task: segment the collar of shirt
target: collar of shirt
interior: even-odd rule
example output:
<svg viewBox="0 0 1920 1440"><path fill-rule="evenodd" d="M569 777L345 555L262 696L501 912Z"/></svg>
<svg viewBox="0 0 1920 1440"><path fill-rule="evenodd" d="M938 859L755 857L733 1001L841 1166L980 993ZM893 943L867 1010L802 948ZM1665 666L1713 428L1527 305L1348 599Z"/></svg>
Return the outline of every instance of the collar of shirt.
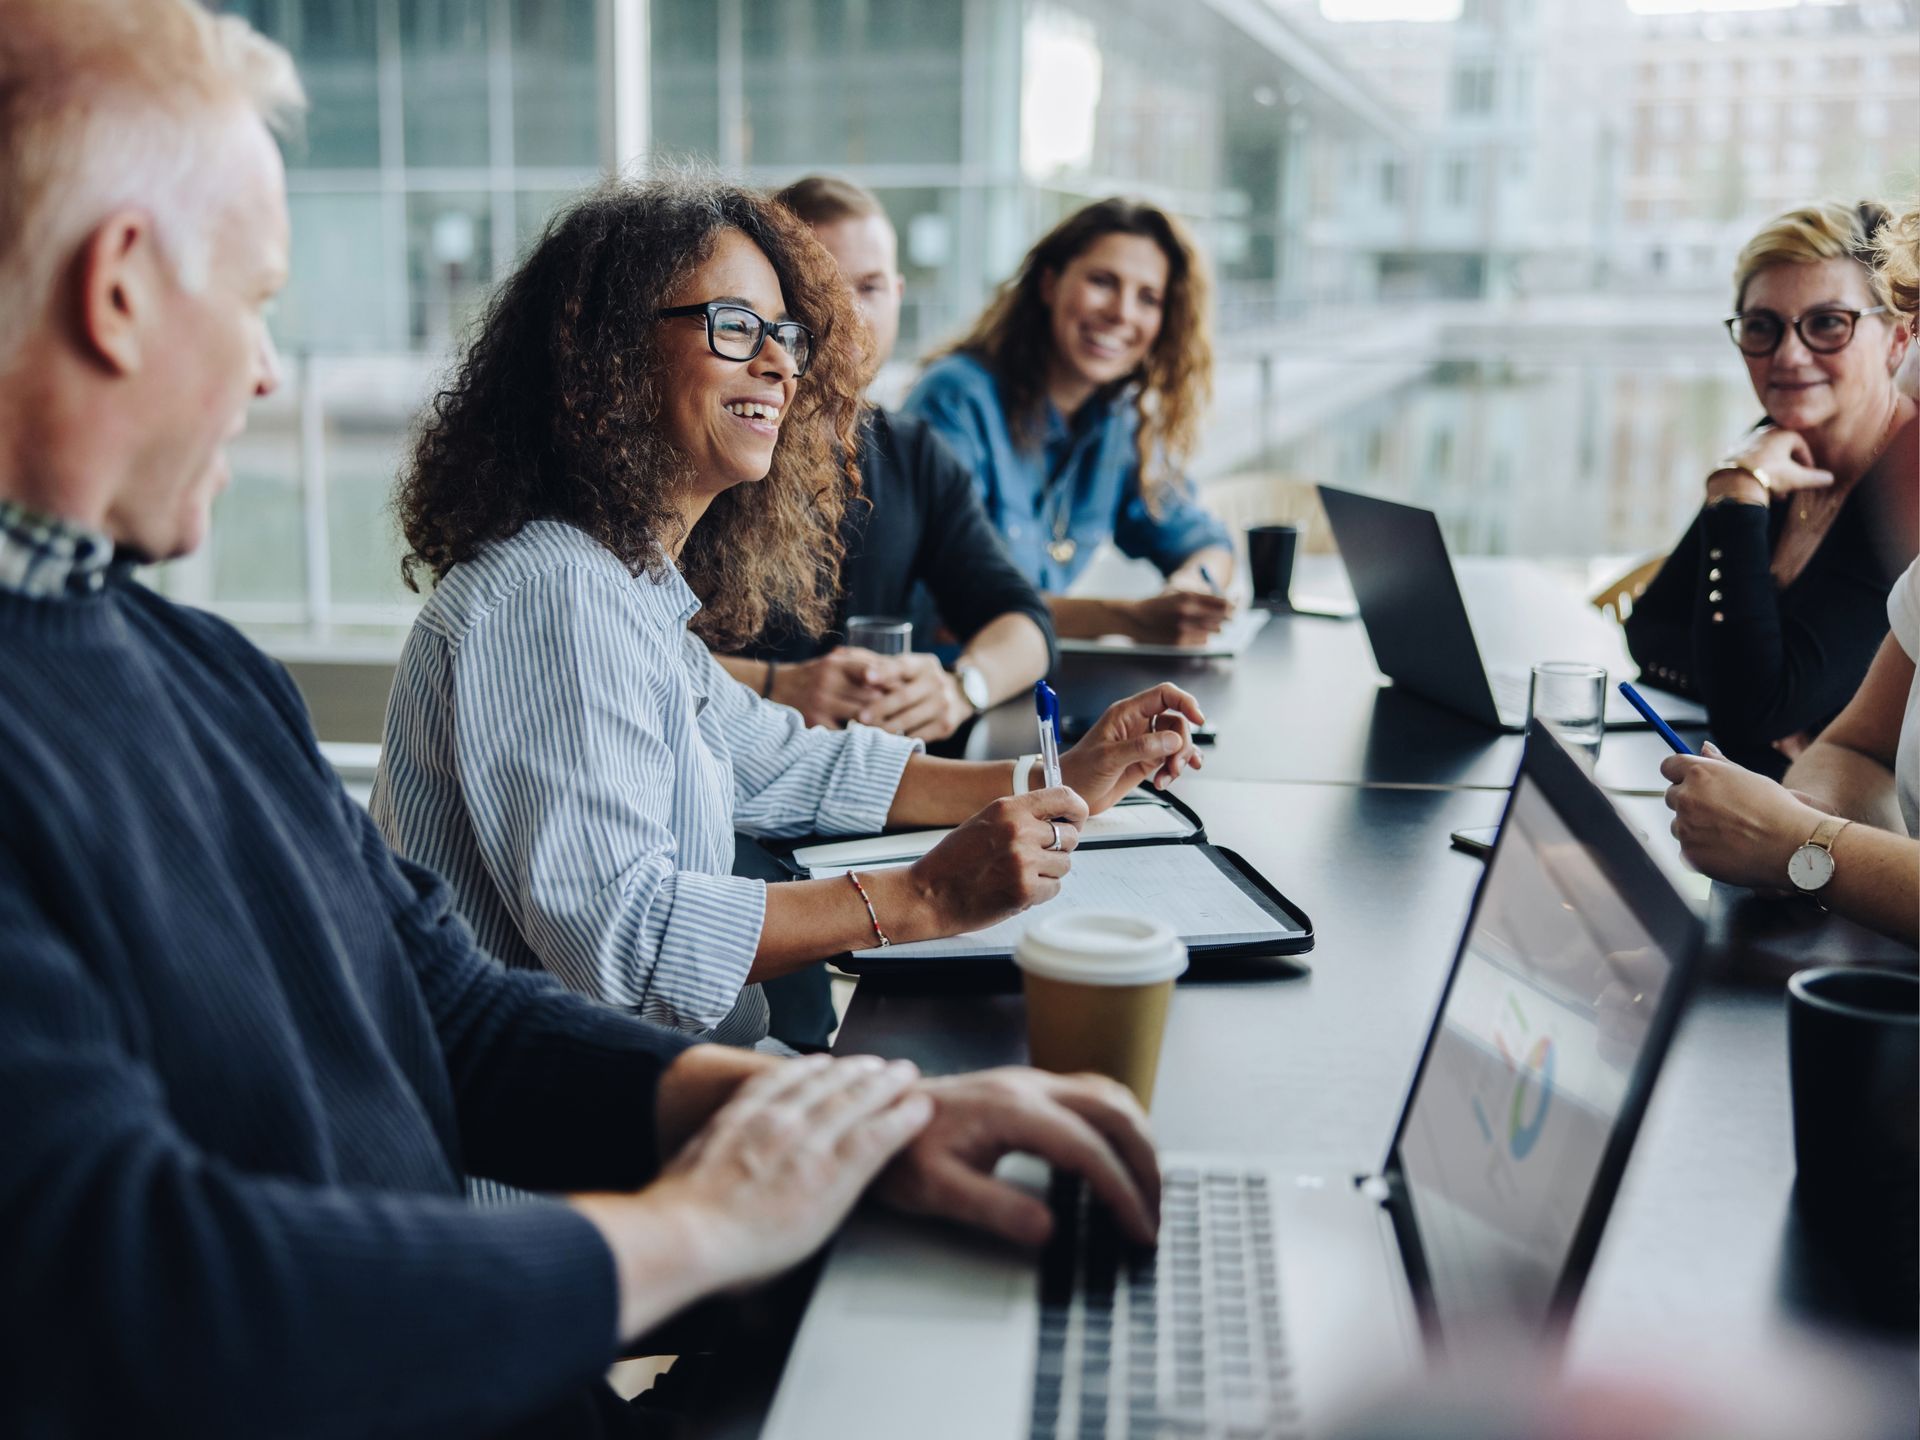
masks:
<svg viewBox="0 0 1920 1440"><path fill-rule="evenodd" d="M95 594L104 587L114 560L114 545L106 535L63 519L43 515L10 501L0 500L0 590L43 601Z"/></svg>

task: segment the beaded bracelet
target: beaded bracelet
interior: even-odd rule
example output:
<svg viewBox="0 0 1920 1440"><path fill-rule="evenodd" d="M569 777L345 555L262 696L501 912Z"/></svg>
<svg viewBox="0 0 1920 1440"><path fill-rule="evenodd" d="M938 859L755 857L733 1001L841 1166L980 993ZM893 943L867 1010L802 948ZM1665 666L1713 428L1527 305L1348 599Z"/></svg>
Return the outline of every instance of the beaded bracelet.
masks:
<svg viewBox="0 0 1920 1440"><path fill-rule="evenodd" d="M882 928L870 896L855 873L850 870L845 874L866 907L872 927L880 948L887 948L893 943Z"/></svg>

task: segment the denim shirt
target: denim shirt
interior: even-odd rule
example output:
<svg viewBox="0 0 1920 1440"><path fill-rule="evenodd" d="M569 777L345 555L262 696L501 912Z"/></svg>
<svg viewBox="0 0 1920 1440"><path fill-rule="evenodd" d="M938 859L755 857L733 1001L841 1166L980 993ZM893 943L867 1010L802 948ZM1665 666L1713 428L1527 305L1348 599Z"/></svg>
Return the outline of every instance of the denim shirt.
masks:
<svg viewBox="0 0 1920 1440"><path fill-rule="evenodd" d="M1021 570L1045 592L1062 593L1084 569L1101 543L1110 538L1125 555L1152 561L1165 575L1198 550L1231 542L1224 525L1195 499L1192 485L1183 478L1162 493L1158 516L1150 512L1141 492L1136 443L1137 417L1129 395L1091 400L1069 421L1048 401L1042 445L1036 450L1020 446L1011 432L997 377L977 358L957 353L941 358L927 369L902 408L922 418L946 440L971 473L986 510ZM1049 550L1064 509L1065 536L1075 542L1072 556L1061 562Z"/></svg>

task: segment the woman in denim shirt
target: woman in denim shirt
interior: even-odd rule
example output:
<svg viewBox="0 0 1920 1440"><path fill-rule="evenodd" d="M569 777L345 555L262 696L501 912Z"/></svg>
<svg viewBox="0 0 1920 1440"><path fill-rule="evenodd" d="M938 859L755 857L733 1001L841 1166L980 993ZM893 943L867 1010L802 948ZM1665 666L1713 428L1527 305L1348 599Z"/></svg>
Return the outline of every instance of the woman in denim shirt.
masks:
<svg viewBox="0 0 1920 1440"><path fill-rule="evenodd" d="M1122 633L1141 641L1197 643L1219 628L1231 609L1220 593L1234 564L1229 537L1221 522L1198 503L1182 469L1197 444L1199 424L1211 391L1210 288L1203 262L1181 224L1154 206L1118 198L1095 203L1067 218L1038 243L966 337L928 367L904 406L941 433L972 472L986 509L1020 567L1047 595L1062 638ZM1162 593L1140 602L1065 597L1064 592L1109 537L1126 555L1151 560L1169 581Z"/></svg>

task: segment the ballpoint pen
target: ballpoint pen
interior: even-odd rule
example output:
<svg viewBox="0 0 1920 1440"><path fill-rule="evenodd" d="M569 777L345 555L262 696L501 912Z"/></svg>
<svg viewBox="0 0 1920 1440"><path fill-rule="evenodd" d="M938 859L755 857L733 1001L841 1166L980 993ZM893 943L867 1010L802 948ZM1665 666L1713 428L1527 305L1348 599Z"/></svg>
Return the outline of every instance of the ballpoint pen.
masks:
<svg viewBox="0 0 1920 1440"><path fill-rule="evenodd" d="M1203 581L1216 596L1225 594L1223 588L1209 567L1203 564L1198 569L1198 573Z"/></svg>
<svg viewBox="0 0 1920 1440"><path fill-rule="evenodd" d="M1044 679L1036 682L1034 693L1042 760L1044 788L1054 788L1061 784L1060 752L1058 731L1059 721L1059 706L1056 694Z"/></svg>
<svg viewBox="0 0 1920 1440"><path fill-rule="evenodd" d="M1617 688L1633 707L1645 718L1672 749L1678 754L1694 754L1692 750L1671 728L1635 688L1630 682L1620 681Z"/></svg>

